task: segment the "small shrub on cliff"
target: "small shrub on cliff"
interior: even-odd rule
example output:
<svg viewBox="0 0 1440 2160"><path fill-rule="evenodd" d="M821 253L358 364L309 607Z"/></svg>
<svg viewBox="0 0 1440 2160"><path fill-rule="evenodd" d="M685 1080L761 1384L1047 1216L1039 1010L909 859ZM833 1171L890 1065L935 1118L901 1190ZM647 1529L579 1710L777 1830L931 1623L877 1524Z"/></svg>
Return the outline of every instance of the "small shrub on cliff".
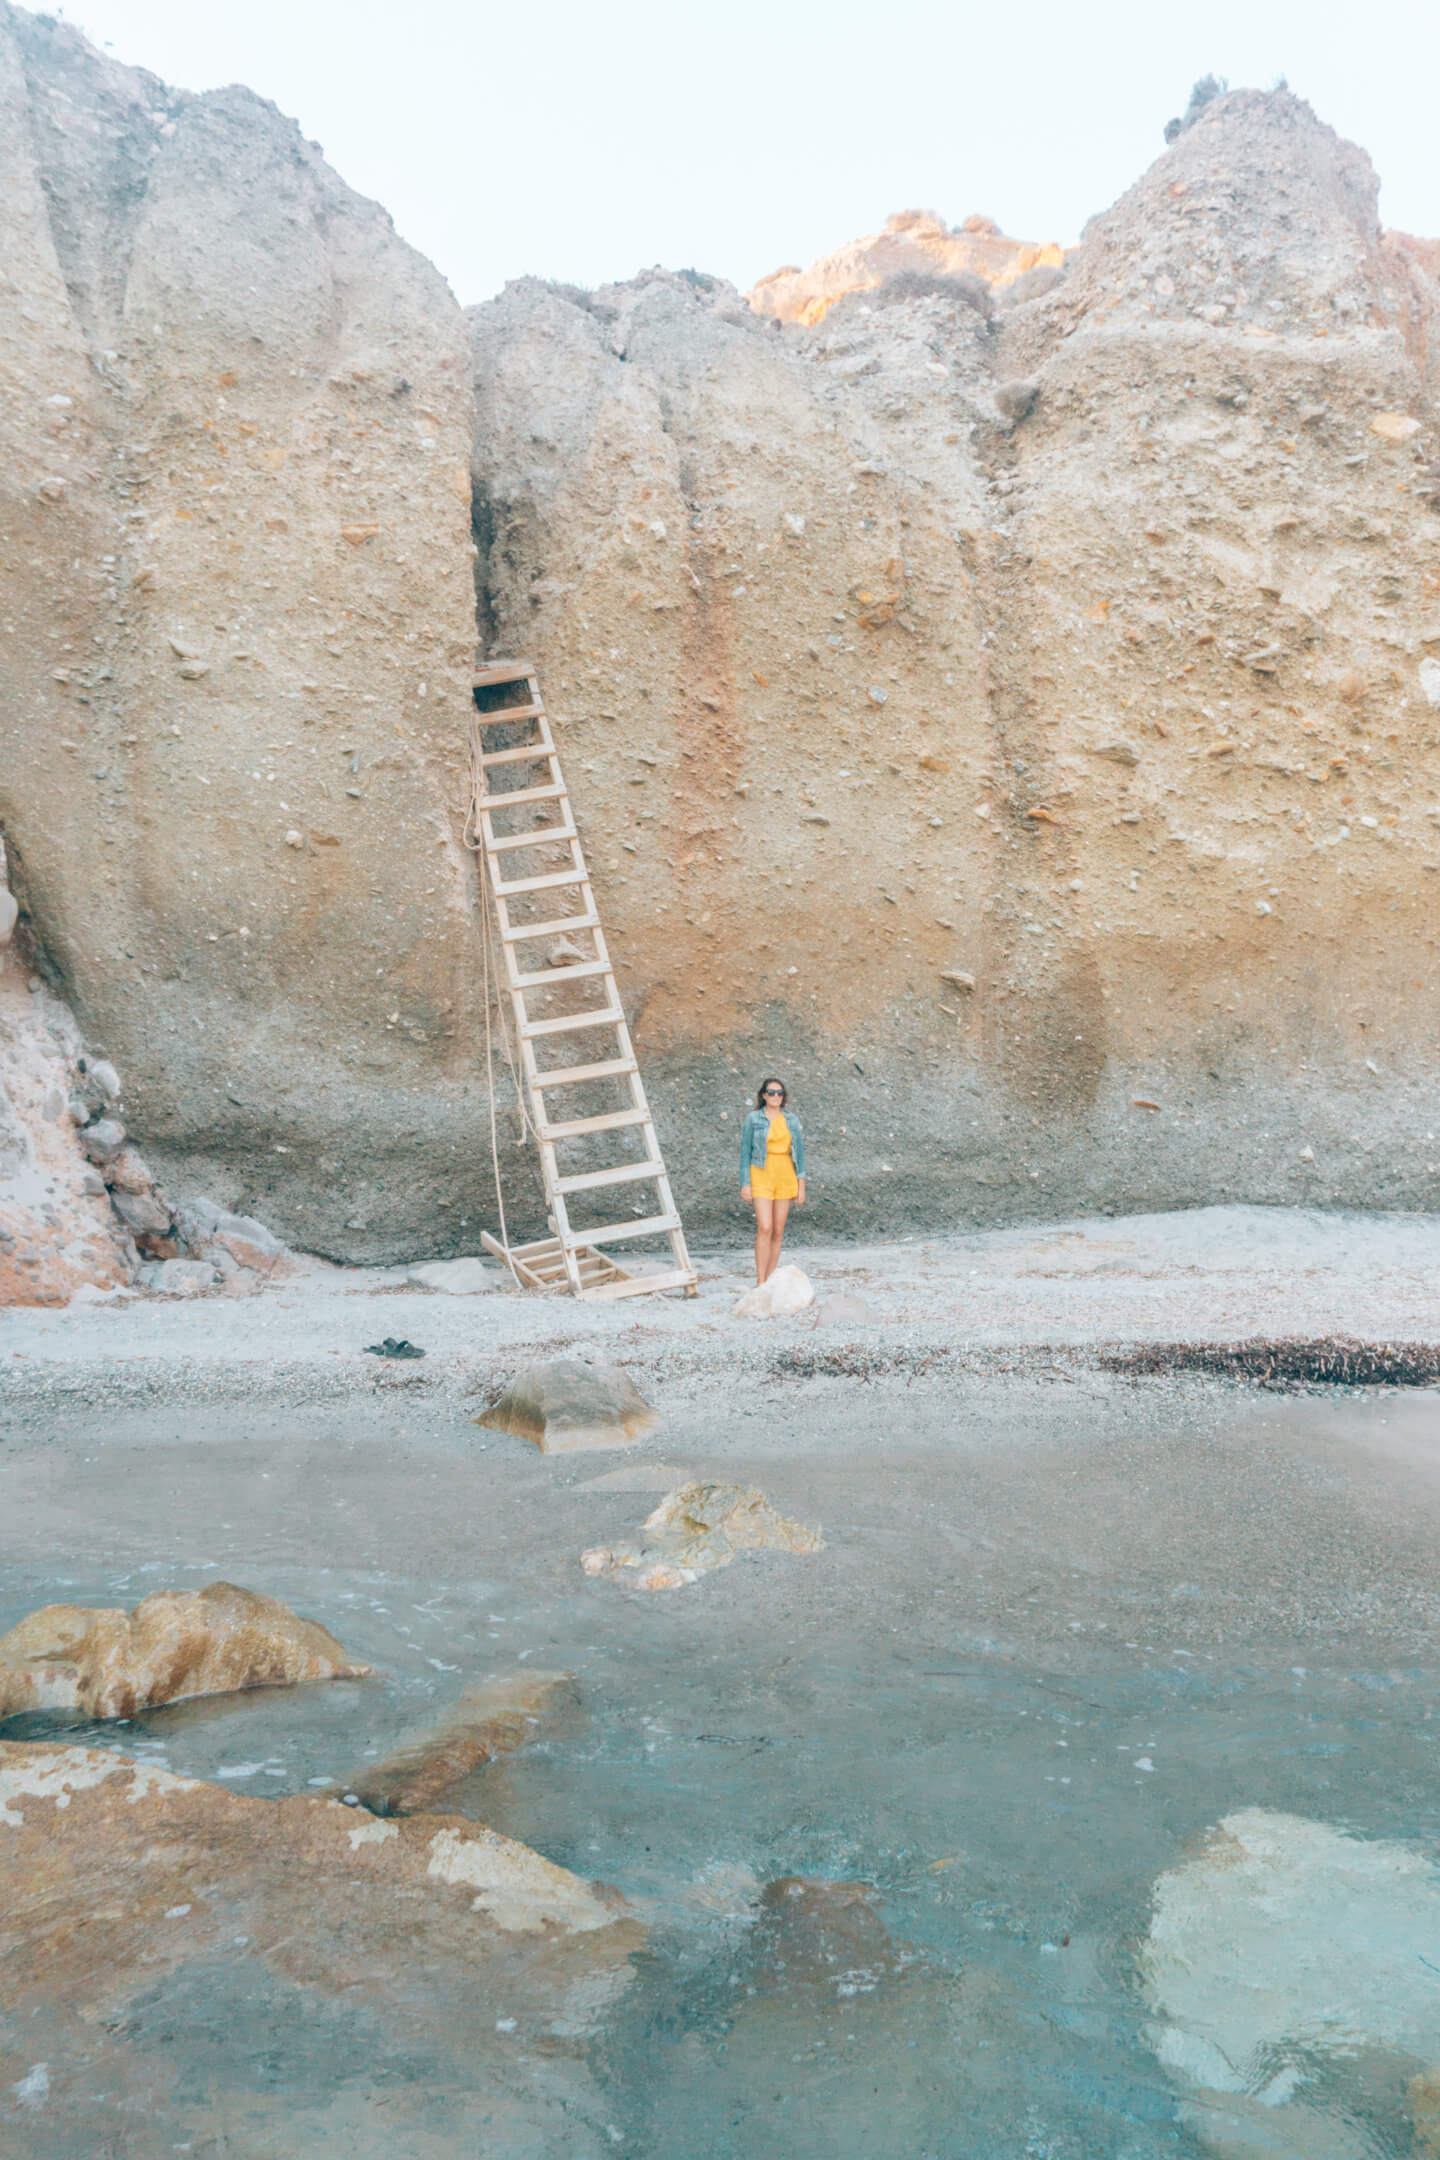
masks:
<svg viewBox="0 0 1440 2160"><path fill-rule="evenodd" d="M1179 134L1192 125L1206 106L1229 88L1227 80L1208 73L1196 81L1191 90L1189 102L1183 117L1172 118L1165 126L1164 136L1167 143L1173 142Z"/></svg>

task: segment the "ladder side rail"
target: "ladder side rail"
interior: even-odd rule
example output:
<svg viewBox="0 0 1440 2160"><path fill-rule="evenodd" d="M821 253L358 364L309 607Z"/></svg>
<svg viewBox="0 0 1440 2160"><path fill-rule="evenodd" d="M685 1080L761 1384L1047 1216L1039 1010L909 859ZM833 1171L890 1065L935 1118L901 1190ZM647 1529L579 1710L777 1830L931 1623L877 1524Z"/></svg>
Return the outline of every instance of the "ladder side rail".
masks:
<svg viewBox="0 0 1440 2160"><path fill-rule="evenodd" d="M477 687L524 684L526 703L477 713L477 836L484 852L514 1020L522 1083L528 1099L555 1246L571 1295L640 1294L648 1286L644 1277L628 1279L596 1244L664 1232L676 1267L655 1285L694 1287L694 1274L613 966L558 750L545 713L537 671L528 663L497 663L477 675ZM568 1192L653 1183L658 1213L585 1231L571 1225ZM642 1161L564 1178L559 1169L557 1147L566 1139L620 1130L636 1131L644 1151ZM574 1118L547 1114L547 1091L613 1077L626 1081L629 1109ZM615 1055L542 1072L534 1044L602 1028L614 1032ZM571 1013L530 1020L527 996L581 978L597 983L603 1002ZM545 970L522 962L519 949L530 941L572 932L589 934L593 956ZM565 846L571 858L566 870L506 878L502 859ZM556 823L520 833L496 833L495 821L500 810L554 802ZM577 894L578 904L563 900L566 911L529 924L515 921L510 902L548 891ZM535 729L535 741L486 752L483 731L525 722ZM491 765L548 767L546 779L517 774L522 786L492 791L487 775ZM559 1283L554 1260L543 1261L544 1275Z"/></svg>

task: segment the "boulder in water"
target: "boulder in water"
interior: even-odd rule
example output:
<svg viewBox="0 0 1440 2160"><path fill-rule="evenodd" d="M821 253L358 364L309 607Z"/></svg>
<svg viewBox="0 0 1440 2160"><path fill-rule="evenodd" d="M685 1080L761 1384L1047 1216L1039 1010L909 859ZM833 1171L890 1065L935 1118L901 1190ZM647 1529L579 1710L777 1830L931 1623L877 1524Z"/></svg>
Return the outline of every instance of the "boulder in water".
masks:
<svg viewBox="0 0 1440 2160"><path fill-rule="evenodd" d="M0 1640L0 1718L35 1710L75 1710L95 1718L129 1717L142 1709L186 1698L309 1681L363 1676L371 1668L350 1661L339 1642L320 1624L299 1617L278 1600L219 1581L199 1591L158 1591L130 1611L51 1605L30 1614Z"/></svg>
<svg viewBox="0 0 1440 2160"><path fill-rule="evenodd" d="M482 1426L507 1432L533 1442L545 1453L626 1446L638 1440L660 1422L658 1413L643 1400L624 1370L575 1358L561 1358L526 1367L511 1381L498 1401L474 1421Z"/></svg>

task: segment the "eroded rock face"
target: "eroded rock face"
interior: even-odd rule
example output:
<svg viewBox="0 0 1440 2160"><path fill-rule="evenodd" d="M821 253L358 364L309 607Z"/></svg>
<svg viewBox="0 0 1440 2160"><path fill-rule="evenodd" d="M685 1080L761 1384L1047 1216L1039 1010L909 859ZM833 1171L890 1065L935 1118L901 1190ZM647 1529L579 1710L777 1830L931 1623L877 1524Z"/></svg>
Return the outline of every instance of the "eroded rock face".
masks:
<svg viewBox="0 0 1440 2160"><path fill-rule="evenodd" d="M348 1660L339 1642L321 1625L298 1616L276 1599L222 1582L198 1591L160 1591L144 1599L132 1612L54 1605L37 1610L0 1639L0 1718L31 1710L77 1710L93 1718L129 1717L140 1709L191 1697L265 1686L361 1676L371 1669Z"/></svg>
<svg viewBox="0 0 1440 2160"><path fill-rule="evenodd" d="M136 1253L110 1206L104 1182L83 1153L69 1106L81 1044L71 1015L42 985L0 944L0 1306L65 1304L84 1288L111 1292L130 1284ZM0 897L10 897L0 882Z"/></svg>
<svg viewBox="0 0 1440 2160"><path fill-rule="evenodd" d="M124 1075L135 1136L167 1186L261 1214L299 1244L360 1253L404 1245L400 1219L432 1217L461 1134L473 1133L471 871L456 837L474 632L468 468L472 414L463 321L439 274L398 239L384 210L352 194L276 108L239 87L191 97L104 58L65 25L0 3L0 556L5 566L6 690L0 709L0 804L16 891L88 1037L103 1042ZM405 1198L390 1192L391 1164L403 1157Z"/></svg>
<svg viewBox="0 0 1440 2160"><path fill-rule="evenodd" d="M136 2119L165 2126L164 2142L232 2140L242 2119L249 2149L275 2155L336 2149L368 2157L401 2147L425 2160L456 2149L480 2122L505 2151L604 2150L602 2104L583 2064L586 2035L628 1986L641 1931L618 1897L479 1824L435 1815L388 1823L325 1798L253 1799L92 1750L0 1744L0 2140L20 2160L134 2142ZM543 2037L541 2068L527 2075L514 2060ZM426 2104L412 2114L408 2097L420 2084Z"/></svg>
<svg viewBox="0 0 1440 2160"><path fill-rule="evenodd" d="M851 293L813 329L769 327L715 280L658 273L586 296L525 281L473 313L479 415L475 469L493 647L525 650L541 667L671 1161L692 1212L728 1206L725 1132L761 1071L787 1075L816 1144L813 1194L828 1229L1228 1199L1429 1205L1436 1171L1432 969L1440 849L1432 778L1440 724L1440 461L1431 384L1440 296L1425 249L1380 235L1370 163L1287 92L1219 96L1084 238L1050 291L985 315L940 291Z"/></svg>

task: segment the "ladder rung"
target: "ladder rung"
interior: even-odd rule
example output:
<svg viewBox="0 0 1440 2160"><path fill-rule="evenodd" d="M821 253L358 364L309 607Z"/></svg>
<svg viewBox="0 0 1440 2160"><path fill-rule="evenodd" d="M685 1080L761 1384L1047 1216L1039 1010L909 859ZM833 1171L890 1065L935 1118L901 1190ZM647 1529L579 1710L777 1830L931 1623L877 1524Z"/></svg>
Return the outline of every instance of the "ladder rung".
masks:
<svg viewBox="0 0 1440 2160"><path fill-rule="evenodd" d="M569 871L502 883L497 881L492 888L497 896L503 898L516 894L554 888L587 886L589 882L587 871L581 866Z"/></svg>
<svg viewBox="0 0 1440 2160"><path fill-rule="evenodd" d="M562 825L537 828L528 833L499 836L486 836L484 842L487 853L509 852L574 840L578 837L576 826L572 822Z"/></svg>
<svg viewBox="0 0 1440 2160"><path fill-rule="evenodd" d="M652 1114L647 1106L554 1123L541 1122L537 1128L538 1139L552 1143L563 1139L596 1132L618 1129L649 1122Z"/></svg>
<svg viewBox="0 0 1440 2160"><path fill-rule="evenodd" d="M636 1219L626 1223L572 1230L569 1241L572 1247L584 1244L596 1244L634 1237L668 1232L681 1228L679 1214L667 1213L651 1217Z"/></svg>
<svg viewBox="0 0 1440 2160"><path fill-rule="evenodd" d="M482 754L480 761L484 768L530 760L548 759L555 760L559 754L553 747L537 744Z"/></svg>
<svg viewBox="0 0 1440 2160"><path fill-rule="evenodd" d="M533 1084L540 1089L632 1074L639 1070L634 1058L621 1058L597 1062L591 1065L573 1068L560 1068L545 1072L538 1072Z"/></svg>
<svg viewBox="0 0 1440 2160"><path fill-rule="evenodd" d="M553 1190L563 1196L578 1192L656 1179L665 1176L665 1164L657 1156L642 1163L615 1166L608 1169L555 1179Z"/></svg>
<svg viewBox="0 0 1440 2160"><path fill-rule="evenodd" d="M653 1274L627 1275L597 1285L592 1289L582 1287L581 1296L587 1301L607 1301L676 1288L689 1288L696 1283L694 1269L676 1269Z"/></svg>
<svg viewBox="0 0 1440 2160"><path fill-rule="evenodd" d="M529 988L610 973L610 963L606 960L593 960L524 974L514 977L509 986L512 990Z"/></svg>
<svg viewBox="0 0 1440 2160"><path fill-rule="evenodd" d="M557 781L540 786L528 787L507 792L491 792L479 798L478 807L483 814L489 815L499 808L507 808L544 800L553 800L565 795L566 790L563 782Z"/></svg>
<svg viewBox="0 0 1440 2160"><path fill-rule="evenodd" d="M481 727L496 726L513 722L543 717L545 708L539 701L526 704L492 708L484 712L477 712L476 718Z"/></svg>
<svg viewBox="0 0 1440 2160"><path fill-rule="evenodd" d="M611 1006L597 1012L584 1012L531 1022L520 1022L519 1033L525 1039L622 1024L625 1020L624 1010L617 1006Z"/></svg>
<svg viewBox="0 0 1440 2160"><path fill-rule="evenodd" d="M582 915L560 918L533 924L507 926L501 933L502 939L509 944L544 937L570 930L599 928L598 914L593 910Z"/></svg>
<svg viewBox="0 0 1440 2160"><path fill-rule="evenodd" d="M472 679L472 686L476 689L501 685L513 681L530 679L537 673L529 661L506 661L496 660L479 667Z"/></svg>

